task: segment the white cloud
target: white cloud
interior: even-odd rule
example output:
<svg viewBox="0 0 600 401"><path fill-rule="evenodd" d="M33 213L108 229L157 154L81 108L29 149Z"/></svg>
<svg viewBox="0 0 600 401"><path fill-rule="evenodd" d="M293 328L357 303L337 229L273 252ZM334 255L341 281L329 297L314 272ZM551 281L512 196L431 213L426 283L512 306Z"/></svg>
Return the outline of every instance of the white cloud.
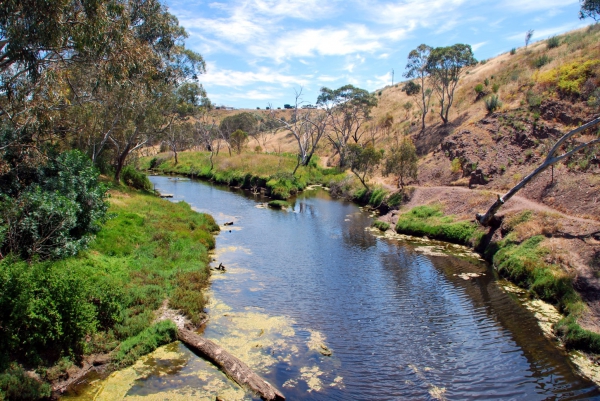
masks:
<svg viewBox="0 0 600 401"><path fill-rule="evenodd" d="M480 48L488 43L487 41L483 41L485 42L481 42L471 45L471 47L473 51L477 51Z"/></svg>
<svg viewBox="0 0 600 401"><path fill-rule="evenodd" d="M438 25L439 21L446 21L451 18L451 13L455 12L458 7L467 1L465 0L407 0L399 2L392 2L373 4L373 1L365 0L362 3L365 10L370 13L374 21L381 23L407 28L411 30L415 29L418 25L428 27Z"/></svg>
<svg viewBox="0 0 600 401"><path fill-rule="evenodd" d="M391 84L392 79L392 75L391 72L389 72L385 74L380 76L376 76L375 79L370 79L366 81L367 83L367 89L369 90L373 90L381 88Z"/></svg>
<svg viewBox="0 0 600 401"><path fill-rule="evenodd" d="M390 55L389 53L383 53L376 58L380 59L388 59Z"/></svg>
<svg viewBox="0 0 600 401"><path fill-rule="evenodd" d="M208 63L207 69L207 73L202 75L200 79L205 86L211 86L242 87L258 83L278 84L287 87L294 85L306 85L311 79L312 75L298 76L286 75L272 70L265 67L259 68L255 71L239 71L223 69L218 69L213 63Z"/></svg>
<svg viewBox="0 0 600 401"><path fill-rule="evenodd" d="M551 10L564 7L574 3L578 3L580 0L506 0L498 4L500 8L510 8L517 11L522 12L529 12L545 10Z"/></svg>
<svg viewBox="0 0 600 401"><path fill-rule="evenodd" d="M359 52L372 52L381 48L382 44L379 40L379 36L360 24L341 28L307 29L288 33L281 36L273 42L269 41L261 41L248 47L249 51L256 56L272 58L280 62L285 59L296 57L333 56L346 55Z"/></svg>

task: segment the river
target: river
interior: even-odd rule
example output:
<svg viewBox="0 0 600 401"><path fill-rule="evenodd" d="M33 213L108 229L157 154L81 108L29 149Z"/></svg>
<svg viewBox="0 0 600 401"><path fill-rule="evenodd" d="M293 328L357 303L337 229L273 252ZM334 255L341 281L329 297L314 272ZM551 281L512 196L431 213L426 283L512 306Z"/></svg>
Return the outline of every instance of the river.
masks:
<svg viewBox="0 0 600 401"><path fill-rule="evenodd" d="M226 272L214 272L210 292L209 320L203 335L222 344L282 391L289 400L341 400L454 399L458 400L507 399L535 400L550 399L600 399L600 393L594 384L578 375L566 355L544 336L532 313L525 309L516 295L504 292L490 267L463 255L458 247L445 246L460 256L423 252L423 243L387 238L368 230L373 217L352 203L332 200L324 190L306 191L292 201L293 207L287 211L260 207L266 200L245 192L184 179L150 177L159 192L174 194L173 201L188 201L196 210L212 214L219 224L234 222L218 235L214 266L224 263ZM227 400L254 398L229 381L223 374L176 342L160 350L125 372L119 372L80 393L78 398L113 399L214 399L217 395ZM480 276L468 278L463 273L476 273Z"/></svg>

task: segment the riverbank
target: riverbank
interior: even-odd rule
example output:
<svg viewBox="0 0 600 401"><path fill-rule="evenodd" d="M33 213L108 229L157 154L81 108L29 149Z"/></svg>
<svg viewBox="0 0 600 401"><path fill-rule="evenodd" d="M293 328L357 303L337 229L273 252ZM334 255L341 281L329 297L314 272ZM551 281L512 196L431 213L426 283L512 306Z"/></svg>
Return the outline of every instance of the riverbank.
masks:
<svg viewBox="0 0 600 401"><path fill-rule="evenodd" d="M211 216L193 211L187 203L172 203L142 192L120 187L110 191L110 217L87 250L74 257L54 262L27 262L6 258L0 262L2 317L3 372L0 376L0 396L11 399L24 392L31 399L49 396L51 391L60 389L83 370L96 366L108 371L119 369L132 364L141 356L176 339L176 326L170 321L157 322L156 312L167 298L171 308L178 309L195 323L201 319L206 301L203 291L209 281L208 253L215 245L213 234L220 229Z"/></svg>
<svg viewBox="0 0 600 401"><path fill-rule="evenodd" d="M398 233L426 237L469 246L488 260L500 275L526 290L530 298L537 298L555 305L564 317L553 324L553 333L567 349L582 351L591 354L600 354L599 320L597 295L600 285L595 269L597 263L599 242L596 234L600 231L600 224L595 221L571 217L542 206L538 207L527 199L517 199L508 203L500 213L502 223L497 227L485 230L474 222L474 211L482 210L493 201L495 194L488 191L467 190L462 188L436 187L432 188L424 187L407 190L407 200L399 210L395 210L382 217L377 225L381 230L391 227ZM589 359L596 359L590 354Z"/></svg>

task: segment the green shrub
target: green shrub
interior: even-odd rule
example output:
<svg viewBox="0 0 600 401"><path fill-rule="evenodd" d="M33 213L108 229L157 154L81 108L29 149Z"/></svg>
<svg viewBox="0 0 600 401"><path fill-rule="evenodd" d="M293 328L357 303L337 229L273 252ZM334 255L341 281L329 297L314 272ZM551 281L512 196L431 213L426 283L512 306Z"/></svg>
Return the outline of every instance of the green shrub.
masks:
<svg viewBox="0 0 600 401"><path fill-rule="evenodd" d="M0 248L3 254L13 253L25 259L36 257L42 259L67 257L75 254L87 246L95 233L99 230L104 219L108 205L105 201L106 187L99 182L98 173L88 158L78 151L69 151L50 159L47 165L37 168L34 179L24 188L22 184L27 181L12 184L14 188L21 188L21 192L12 194L9 190L0 194Z"/></svg>
<svg viewBox="0 0 600 401"><path fill-rule="evenodd" d="M560 46L560 40L557 36L553 36L548 39L546 43L547 44L547 48L550 49L556 48Z"/></svg>
<svg viewBox="0 0 600 401"><path fill-rule="evenodd" d="M121 173L121 178L124 183L129 186L136 189L148 191L152 191L152 185L147 176L143 173L138 171L131 166L125 166Z"/></svg>
<svg viewBox="0 0 600 401"><path fill-rule="evenodd" d="M39 382L25 373L22 367L13 363L5 371L0 373L0 400L9 400L20 401L35 400L49 398L51 394L51 388L49 384Z"/></svg>
<svg viewBox="0 0 600 401"><path fill-rule="evenodd" d="M533 62L533 67L537 68L538 69L547 64L550 63L551 60L548 55L544 54L544 55L537 57Z"/></svg>
<svg viewBox="0 0 600 401"><path fill-rule="evenodd" d="M90 283L83 275L75 274L59 264L49 262L29 264L5 258L0 264L0 323L3 333L0 337L0 353L24 355L29 362L34 363L42 362L44 358L56 359L63 354L76 356L83 351L85 337L96 331L96 318L98 311L89 295L90 291Z"/></svg>
<svg viewBox="0 0 600 401"><path fill-rule="evenodd" d="M457 173L462 170L462 163L460 159L458 158L456 158L452 160L451 165L451 172L453 173Z"/></svg>
<svg viewBox="0 0 600 401"><path fill-rule="evenodd" d="M368 203L373 206L376 207L380 206L383 202L388 193L385 189L381 188L375 188L375 189L371 191L371 194L369 198L369 202Z"/></svg>
<svg viewBox="0 0 600 401"><path fill-rule="evenodd" d="M291 205L286 201L280 200L273 200L268 203L268 206L277 209L282 209L287 208Z"/></svg>
<svg viewBox="0 0 600 401"><path fill-rule="evenodd" d="M480 83L475 86L474 91L477 93L475 94L480 94L484 89L484 85Z"/></svg>
<svg viewBox="0 0 600 401"><path fill-rule="evenodd" d="M526 99L528 104L530 108L534 109L539 107L541 105L542 101L542 96L537 94L530 90L526 92Z"/></svg>
<svg viewBox="0 0 600 401"><path fill-rule="evenodd" d="M485 105L488 112L491 113L495 111L500 107L502 106L502 102L500 102L498 96L494 94L495 95L492 95L486 99L485 100Z"/></svg>
<svg viewBox="0 0 600 401"><path fill-rule="evenodd" d="M494 86L493 84L492 89L493 93L497 93L499 89L500 85L498 83L494 83Z"/></svg>
<svg viewBox="0 0 600 401"><path fill-rule="evenodd" d="M516 48L512 48L510 51L510 55L515 55L516 53Z"/></svg>

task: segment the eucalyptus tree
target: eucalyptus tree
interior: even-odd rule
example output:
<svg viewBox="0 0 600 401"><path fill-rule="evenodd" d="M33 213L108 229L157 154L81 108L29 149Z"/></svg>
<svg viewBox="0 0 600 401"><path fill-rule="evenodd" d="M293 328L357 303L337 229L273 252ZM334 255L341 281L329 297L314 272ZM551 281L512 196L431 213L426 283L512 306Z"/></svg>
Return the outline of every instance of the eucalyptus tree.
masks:
<svg viewBox="0 0 600 401"><path fill-rule="evenodd" d="M432 47L422 44L408 54L408 62L406 66L406 71L404 77L416 80L420 83L409 81L404 85L403 90L410 96L421 95L421 99L419 105L421 111L422 131L425 131L425 119L430 107L431 96L433 91L430 85L429 77L430 71L427 67Z"/></svg>
<svg viewBox="0 0 600 401"><path fill-rule="evenodd" d="M439 47L432 49L427 59L426 69L428 70L434 90L438 96L440 104L440 116L444 124L447 124L449 120L449 113L454 100L454 93L460 78L466 68L476 63L472 50L470 45L462 44L457 44L447 47Z"/></svg>
<svg viewBox="0 0 600 401"><path fill-rule="evenodd" d="M227 117L222 120L219 126L219 128L221 135L221 139L225 142L228 147L229 153L231 157L231 151L234 146L231 135L236 131L240 130L248 134L254 134L258 128L258 120L254 114L247 112L242 112Z"/></svg>
<svg viewBox="0 0 600 401"><path fill-rule="evenodd" d="M403 188L406 183L405 180L408 179L416 180L418 171L418 159L415 146L411 139L409 137L405 136L397 146L392 147L390 151L386 156L383 166L382 174L385 176L392 175L397 176L397 183L399 188Z"/></svg>
<svg viewBox="0 0 600 401"><path fill-rule="evenodd" d="M362 125L370 119L370 112L377 104L377 100L376 96L363 89L357 88L352 85L346 85L334 90L325 87L321 88L320 94L317 100L317 105L321 107L328 115L330 129L327 138L340 156L339 167L346 167L347 148L351 139L358 144L364 132Z"/></svg>
<svg viewBox="0 0 600 401"><path fill-rule="evenodd" d="M300 166L307 166L310 162L315 152L320 141L324 135L328 125L328 115L321 110L309 108L302 108L302 89L295 92L295 100L294 105L289 105L292 112L291 118L287 121L282 117L278 117L275 111L270 106L270 120L273 122L276 129L282 128L288 131L296 140L298 152L297 157L297 163L292 174L294 175Z"/></svg>
<svg viewBox="0 0 600 401"><path fill-rule="evenodd" d="M378 150L369 144L363 147L363 146L357 143L352 143L348 145L348 154L347 156L351 172L355 174L367 191L371 190L367 184L369 177L373 175L382 160L384 152L383 150Z"/></svg>
<svg viewBox="0 0 600 401"><path fill-rule="evenodd" d="M580 19L583 19L587 17L590 17L597 21L600 19L600 0L582 0L581 3L580 15Z"/></svg>

